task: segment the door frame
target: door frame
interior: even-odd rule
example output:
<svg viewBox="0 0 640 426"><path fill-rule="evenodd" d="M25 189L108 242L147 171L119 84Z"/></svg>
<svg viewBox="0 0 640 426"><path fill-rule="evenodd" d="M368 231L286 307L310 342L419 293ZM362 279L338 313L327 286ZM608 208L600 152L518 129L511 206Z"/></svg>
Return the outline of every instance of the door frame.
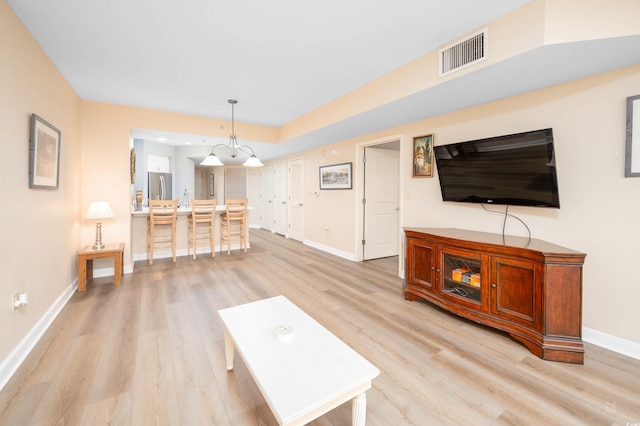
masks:
<svg viewBox="0 0 640 426"><path fill-rule="evenodd" d="M260 227L273 233L275 225L274 226L273 197L274 192L273 187L273 163L265 163L260 172L261 173L260 184Z"/></svg>
<svg viewBox="0 0 640 426"><path fill-rule="evenodd" d="M293 175L291 168L292 163L299 162L301 166L301 173L299 177L301 181L299 186L302 190L302 203L300 208L302 209L301 227L302 227L301 231L302 236L300 239L294 238L296 241L304 242L304 235L305 231L304 226L304 204L305 186L304 157L295 157L287 160L287 233L286 238L292 238L290 235L293 212L292 194L293 182Z"/></svg>
<svg viewBox="0 0 640 426"><path fill-rule="evenodd" d="M362 243L363 236L364 212L362 201L364 197L364 173L363 160L365 153L365 147L369 147L399 140L400 149L399 154L399 208L400 206L398 225L398 230L400 245L398 270L401 277L404 277L404 253L403 212L404 176L405 166L404 162L405 140L404 134L396 134L377 139L366 141L356 144L356 149L354 169L355 189L354 193L355 199L355 261L363 261L364 257L364 251Z"/></svg>
<svg viewBox="0 0 640 426"><path fill-rule="evenodd" d="M273 163L273 168L274 176L276 172L278 168L283 167L284 175L282 183L284 186L284 225L283 223L284 229L283 233L278 232L278 226L276 226L276 213L277 209L275 201L276 201L276 181L275 176L273 182L273 191L274 189L273 198L274 202L273 209L273 217L274 223L273 232L286 237L288 232L288 197L288 162L285 160L281 160Z"/></svg>
<svg viewBox="0 0 640 426"><path fill-rule="evenodd" d="M364 197L366 201L363 205L363 239L366 243L362 244L364 251L363 261L398 255L400 250L400 239L397 231L400 219L399 204L400 195L399 186L400 141L396 140L388 144L368 146L364 147L367 162L363 164L364 174ZM394 221L386 224L392 228L381 227L381 220L388 222L392 214ZM385 186L393 182L393 188ZM380 210L384 204L384 213ZM391 242L388 238L394 239Z"/></svg>

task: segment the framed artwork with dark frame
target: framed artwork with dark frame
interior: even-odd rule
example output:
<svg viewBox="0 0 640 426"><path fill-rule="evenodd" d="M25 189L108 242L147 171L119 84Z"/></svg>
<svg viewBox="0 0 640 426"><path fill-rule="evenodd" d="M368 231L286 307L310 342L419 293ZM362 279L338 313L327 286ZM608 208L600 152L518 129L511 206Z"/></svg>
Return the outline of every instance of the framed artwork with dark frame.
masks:
<svg viewBox="0 0 640 426"><path fill-rule="evenodd" d="M29 144L29 188L42 189L58 189L59 185L59 168L60 156L61 134L59 130L36 114L32 114L31 121L31 128Z"/></svg>
<svg viewBox="0 0 640 426"><path fill-rule="evenodd" d="M627 97L626 137L625 175L625 177L640 177L640 95Z"/></svg>
<svg viewBox="0 0 640 426"><path fill-rule="evenodd" d="M352 163L343 163L341 164L323 166L319 167L320 181L320 190L328 189L326 190L345 189L352 189Z"/></svg>
<svg viewBox="0 0 640 426"><path fill-rule="evenodd" d="M433 134L413 138L413 177L433 177Z"/></svg>

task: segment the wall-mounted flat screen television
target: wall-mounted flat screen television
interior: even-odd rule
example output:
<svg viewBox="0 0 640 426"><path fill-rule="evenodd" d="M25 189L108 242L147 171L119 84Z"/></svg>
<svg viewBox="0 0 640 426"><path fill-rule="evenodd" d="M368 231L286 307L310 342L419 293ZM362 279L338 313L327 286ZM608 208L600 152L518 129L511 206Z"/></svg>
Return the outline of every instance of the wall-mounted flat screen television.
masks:
<svg viewBox="0 0 640 426"><path fill-rule="evenodd" d="M435 146L434 152L443 200L448 201L492 204L549 207L560 208L552 128L443 145Z"/></svg>

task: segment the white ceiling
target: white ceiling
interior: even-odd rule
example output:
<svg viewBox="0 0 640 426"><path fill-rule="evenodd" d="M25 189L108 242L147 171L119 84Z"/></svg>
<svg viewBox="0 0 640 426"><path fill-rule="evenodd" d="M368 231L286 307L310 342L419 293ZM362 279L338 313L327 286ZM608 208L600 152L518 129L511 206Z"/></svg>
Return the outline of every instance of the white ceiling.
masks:
<svg viewBox="0 0 640 426"><path fill-rule="evenodd" d="M326 0L320 1L282 0L263 1L255 0L129 0L93 1L63 0L6 0L53 62L82 99L226 119L232 114L227 99L238 99L235 111L237 121L275 126L280 126L482 26L532 0ZM617 40L543 48L445 84L277 146L250 142L264 160L308 148L493 100L622 66L640 62L638 38L623 39L629 50L621 51ZM210 135L165 135L172 140L200 143ZM154 138L159 134L152 129L136 129L133 137ZM597 48L601 48L608 61L604 62ZM430 102L435 97L449 102Z"/></svg>

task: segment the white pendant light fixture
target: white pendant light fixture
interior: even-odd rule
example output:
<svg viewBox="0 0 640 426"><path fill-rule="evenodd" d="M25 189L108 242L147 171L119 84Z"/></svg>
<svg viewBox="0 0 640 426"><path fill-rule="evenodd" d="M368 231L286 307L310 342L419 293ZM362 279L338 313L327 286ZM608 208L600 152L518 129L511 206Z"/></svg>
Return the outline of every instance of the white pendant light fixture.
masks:
<svg viewBox="0 0 640 426"><path fill-rule="evenodd" d="M246 167L262 167L263 163L258 158L252 148L248 146L243 146L239 145L235 134L234 111L234 107L238 100L231 99L227 101L232 105L232 128L228 144L218 144L212 147L211 153L199 164L203 166L222 166L224 165L218 156L214 152L216 149L223 148L229 151L230 158L235 158L239 152L240 152L250 156L242 165Z"/></svg>

